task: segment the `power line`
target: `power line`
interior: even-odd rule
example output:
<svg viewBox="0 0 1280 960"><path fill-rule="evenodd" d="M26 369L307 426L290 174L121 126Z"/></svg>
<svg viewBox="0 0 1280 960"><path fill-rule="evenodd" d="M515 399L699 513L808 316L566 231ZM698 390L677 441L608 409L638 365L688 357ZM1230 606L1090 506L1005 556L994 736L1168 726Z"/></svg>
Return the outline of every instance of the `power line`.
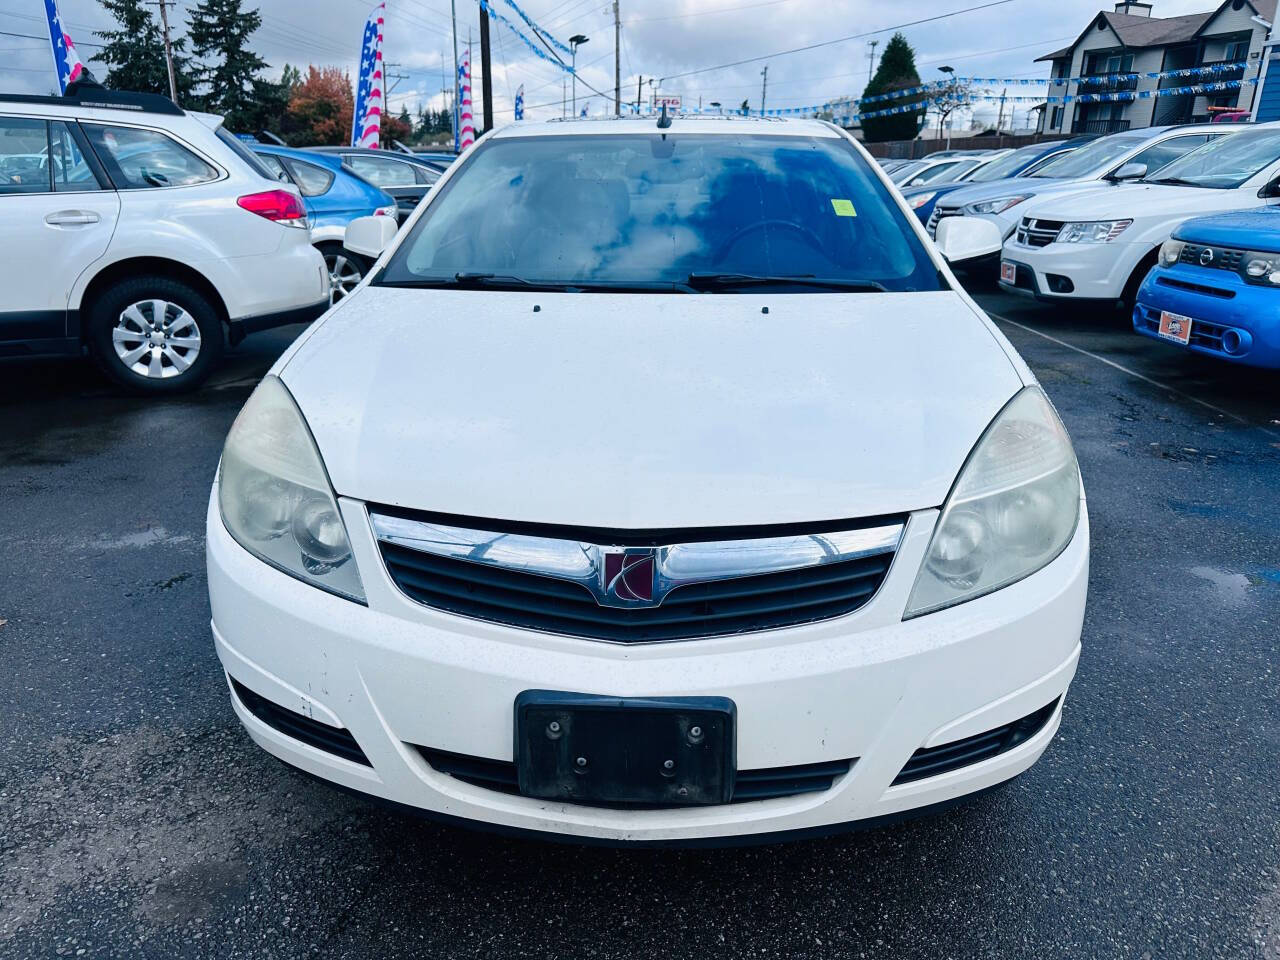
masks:
<svg viewBox="0 0 1280 960"><path fill-rule="evenodd" d="M660 79L665 81L762 61L786 55L813 50L857 39L861 39L892 30L898 30L941 20L962 14L969 13L1015 2L1017 0L990 0L990 2L964 8L933 16L834 39L718 65L666 76Z"/></svg>
<svg viewBox="0 0 1280 960"><path fill-rule="evenodd" d="M764 2L759 2L743 5L728 7L721 7L689 13L673 15L637 18L625 21L625 25L640 23L685 19L708 15L753 9L793 2L793 0L764 0Z"/></svg>
<svg viewBox="0 0 1280 960"><path fill-rule="evenodd" d="M37 40L49 42L49 37L45 36L30 35L7 31L0 31L0 36L5 36ZM104 48L106 45L84 41L75 41L76 47L89 47Z"/></svg>

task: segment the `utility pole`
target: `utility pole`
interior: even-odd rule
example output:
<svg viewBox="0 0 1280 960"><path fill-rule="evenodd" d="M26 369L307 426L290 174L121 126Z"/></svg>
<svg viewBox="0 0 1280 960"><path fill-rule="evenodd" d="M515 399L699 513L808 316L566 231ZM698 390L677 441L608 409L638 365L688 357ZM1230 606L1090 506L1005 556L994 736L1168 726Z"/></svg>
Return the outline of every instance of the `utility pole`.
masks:
<svg viewBox="0 0 1280 960"><path fill-rule="evenodd" d="M490 41L490 22L486 6L482 2L480 6L480 33L482 84L482 103L484 118L481 134L493 128L493 104L491 74Z"/></svg>
<svg viewBox="0 0 1280 960"><path fill-rule="evenodd" d="M459 77L458 44L456 14L456 0L451 0L451 13L453 56L453 104L452 113L455 153L458 149L460 132L459 127L459 106L460 98Z"/></svg>
<svg viewBox="0 0 1280 960"><path fill-rule="evenodd" d="M762 78L762 88L761 107L760 109L762 117L764 115L767 90L767 81L768 65L766 65L761 72Z"/></svg>
<svg viewBox="0 0 1280 960"><path fill-rule="evenodd" d="M868 42L870 63L868 77L868 83L870 83L873 77L875 68L876 48L881 41L874 39Z"/></svg>
<svg viewBox="0 0 1280 960"><path fill-rule="evenodd" d="M170 31L167 13L167 8L174 0L154 0L155 4L159 7L162 25L163 42L166 60L170 95L170 99L176 104L178 102L170 36Z"/></svg>
<svg viewBox="0 0 1280 960"><path fill-rule="evenodd" d="M409 74L400 73L394 72L394 68L399 68L401 64L388 62L383 65L387 71L384 80L391 80L395 81L386 88L384 100L392 93L400 81L409 78Z"/></svg>
<svg viewBox="0 0 1280 960"><path fill-rule="evenodd" d="M639 74L637 82L637 88L636 111L638 117L641 111L643 76Z"/></svg>
<svg viewBox="0 0 1280 960"><path fill-rule="evenodd" d="M615 24L615 116L620 116L620 93L621 89L620 76L620 27L619 0L613 0L613 9Z"/></svg>

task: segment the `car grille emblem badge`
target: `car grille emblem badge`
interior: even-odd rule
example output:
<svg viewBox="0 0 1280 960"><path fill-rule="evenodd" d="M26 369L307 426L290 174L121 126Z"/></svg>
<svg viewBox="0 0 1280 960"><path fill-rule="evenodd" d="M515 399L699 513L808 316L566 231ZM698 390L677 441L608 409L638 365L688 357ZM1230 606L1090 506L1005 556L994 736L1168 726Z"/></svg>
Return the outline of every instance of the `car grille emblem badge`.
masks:
<svg viewBox="0 0 1280 960"><path fill-rule="evenodd" d="M656 567L656 556L654 550L642 550L604 553L603 590L606 603L637 604L651 604L654 600L654 586Z"/></svg>
<svg viewBox="0 0 1280 960"><path fill-rule="evenodd" d="M1214 257L1214 251L1210 248L1205 248L1201 253L1199 259L1201 264L1207 266L1213 263Z"/></svg>

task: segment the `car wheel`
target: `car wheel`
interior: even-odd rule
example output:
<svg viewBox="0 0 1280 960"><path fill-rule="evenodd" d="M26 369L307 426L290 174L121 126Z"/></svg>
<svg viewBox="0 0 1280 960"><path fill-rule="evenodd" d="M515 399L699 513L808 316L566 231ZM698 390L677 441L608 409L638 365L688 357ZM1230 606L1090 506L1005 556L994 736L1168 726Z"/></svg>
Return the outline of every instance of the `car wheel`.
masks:
<svg viewBox="0 0 1280 960"><path fill-rule="evenodd" d="M1139 290L1148 273L1157 264L1159 252L1158 248L1142 259L1131 275L1123 291L1118 307L1119 313L1126 319L1131 316L1135 307Z"/></svg>
<svg viewBox="0 0 1280 960"><path fill-rule="evenodd" d="M369 266L368 260L347 250L340 244L334 243L319 247L324 259L330 278L330 305L335 304L350 294L361 281Z"/></svg>
<svg viewBox="0 0 1280 960"><path fill-rule="evenodd" d="M143 276L120 281L104 291L89 308L87 336L90 353L107 376L118 384L140 393L174 393L195 388L205 380L223 354L225 332L217 311L205 296L184 282L161 276Z"/></svg>

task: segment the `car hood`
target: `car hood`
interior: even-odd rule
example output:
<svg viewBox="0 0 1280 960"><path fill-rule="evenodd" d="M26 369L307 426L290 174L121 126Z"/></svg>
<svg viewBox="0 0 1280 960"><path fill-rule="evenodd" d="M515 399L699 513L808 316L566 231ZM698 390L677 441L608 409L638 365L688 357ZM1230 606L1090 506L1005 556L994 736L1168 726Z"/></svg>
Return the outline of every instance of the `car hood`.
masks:
<svg viewBox="0 0 1280 960"><path fill-rule="evenodd" d="M1057 196L1029 202L1030 209L1024 214L1044 219L1071 221L1111 220L1115 219L1160 220L1177 216L1186 216L1248 206L1242 199L1248 194L1241 191L1142 183L1127 184L1108 184L1088 190L1072 192L1069 196Z"/></svg>
<svg viewBox="0 0 1280 960"><path fill-rule="evenodd" d="M1267 208L1194 219L1186 222L1173 231L1177 238L1195 243L1263 251L1273 253L1280 252L1280 209Z"/></svg>
<svg viewBox="0 0 1280 960"><path fill-rule="evenodd" d="M1082 181L1075 179L1062 179L1027 177L1016 177L993 182L969 185L948 198L948 206L959 206L1013 195L1030 194L1037 196L1046 193L1079 188L1081 183L1093 183L1093 181Z"/></svg>
<svg viewBox="0 0 1280 960"><path fill-rule="evenodd" d="M814 521L892 514L941 505L973 444L1022 382L995 334L957 293L734 295L571 294L397 289L372 286L361 289L317 326L280 372L312 429L337 493L371 502L483 518L616 528L669 528Z"/></svg>
<svg viewBox="0 0 1280 960"><path fill-rule="evenodd" d="M949 181L936 184L926 184L901 190L902 195L908 199L921 194L935 194L940 197L965 188L970 185L963 182L955 182Z"/></svg>

